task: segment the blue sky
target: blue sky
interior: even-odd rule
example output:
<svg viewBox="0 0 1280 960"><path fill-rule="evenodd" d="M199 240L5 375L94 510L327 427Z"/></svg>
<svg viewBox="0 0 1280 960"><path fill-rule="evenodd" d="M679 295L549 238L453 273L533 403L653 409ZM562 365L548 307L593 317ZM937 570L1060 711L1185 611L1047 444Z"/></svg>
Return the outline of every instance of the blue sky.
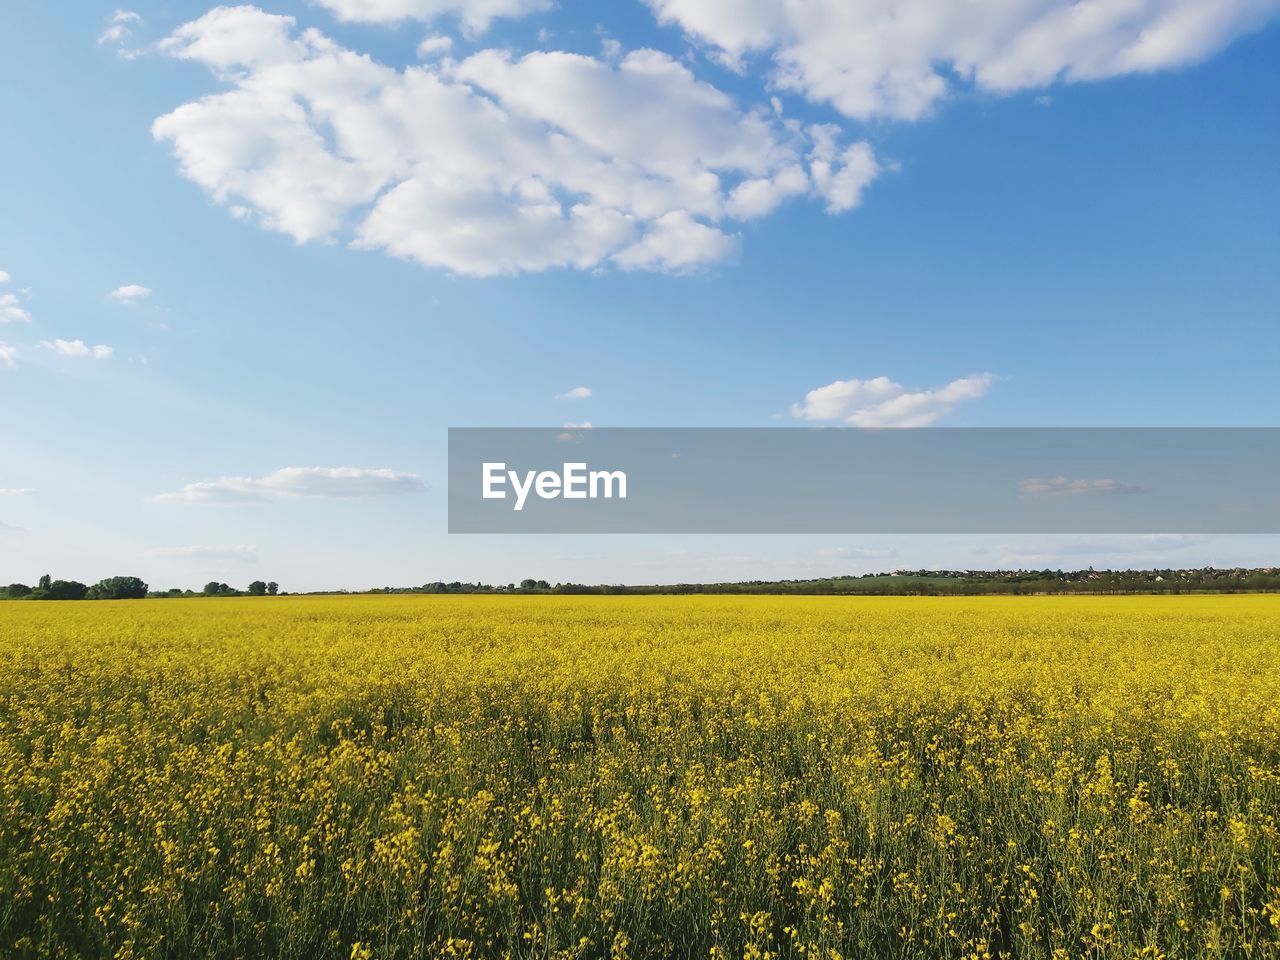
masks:
<svg viewBox="0 0 1280 960"><path fill-rule="evenodd" d="M1280 423L1280 167L1280 34L1270 0L1127 3L1124 17L1083 19L1082 4L1024 0L956 21L961 4L915 0L886 20L876 3L657 0L604 5L507 0L342 0L249 7L54 5L18 0L0 37L0 399L8 416L0 458L0 581L137 573L158 586L273 579L293 590L451 579L629 581L810 576L907 566L1182 565L1278 562L1278 538L449 537L444 531L447 426L787 426L813 421L964 426L1272 426Z"/></svg>

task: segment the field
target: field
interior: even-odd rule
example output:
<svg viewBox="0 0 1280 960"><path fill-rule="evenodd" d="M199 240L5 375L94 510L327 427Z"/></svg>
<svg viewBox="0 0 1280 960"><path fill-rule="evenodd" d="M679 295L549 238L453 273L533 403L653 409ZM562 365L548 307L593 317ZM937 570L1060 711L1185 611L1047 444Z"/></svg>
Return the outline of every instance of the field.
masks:
<svg viewBox="0 0 1280 960"><path fill-rule="evenodd" d="M0 957L327 958L458 957L704 958L1273 957L1280 955L1280 596L1142 598L353 597L0 604Z"/></svg>

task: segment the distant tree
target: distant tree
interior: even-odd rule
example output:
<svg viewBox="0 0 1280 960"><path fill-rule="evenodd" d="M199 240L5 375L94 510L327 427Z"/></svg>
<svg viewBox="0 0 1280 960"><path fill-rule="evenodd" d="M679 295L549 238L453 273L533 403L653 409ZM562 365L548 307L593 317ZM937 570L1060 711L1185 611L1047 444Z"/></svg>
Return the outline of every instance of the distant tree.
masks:
<svg viewBox="0 0 1280 960"><path fill-rule="evenodd" d="M137 576L116 576L101 580L88 590L88 599L141 599L146 597L148 590L148 585Z"/></svg>
<svg viewBox="0 0 1280 960"><path fill-rule="evenodd" d="M268 595L275 596L278 594L279 586L277 582L271 581L266 584L266 591Z"/></svg>
<svg viewBox="0 0 1280 960"><path fill-rule="evenodd" d="M520 581L520 588L523 590L532 590L536 588L538 584L536 580L529 578Z"/></svg>
<svg viewBox="0 0 1280 960"><path fill-rule="evenodd" d="M10 598L19 598L29 596L32 592L32 588L25 584L18 583L8 584L7 593Z"/></svg>
<svg viewBox="0 0 1280 960"><path fill-rule="evenodd" d="M48 573L40 577L38 583L38 589L46 591L51 587L51 577Z"/></svg>
<svg viewBox="0 0 1280 960"><path fill-rule="evenodd" d="M41 594L41 599L54 600L84 600L89 589L85 584L75 581L54 580L50 582L48 586Z"/></svg>
<svg viewBox="0 0 1280 960"><path fill-rule="evenodd" d="M216 581L210 581L203 587L203 593L207 595L217 595L220 591L221 585Z"/></svg>
<svg viewBox="0 0 1280 960"><path fill-rule="evenodd" d="M551 589L550 584L545 580L538 580L535 585L537 589L547 590Z"/></svg>
<svg viewBox="0 0 1280 960"><path fill-rule="evenodd" d="M264 596L267 591L267 586L266 582L259 580L255 580L249 584L247 592L252 596Z"/></svg>

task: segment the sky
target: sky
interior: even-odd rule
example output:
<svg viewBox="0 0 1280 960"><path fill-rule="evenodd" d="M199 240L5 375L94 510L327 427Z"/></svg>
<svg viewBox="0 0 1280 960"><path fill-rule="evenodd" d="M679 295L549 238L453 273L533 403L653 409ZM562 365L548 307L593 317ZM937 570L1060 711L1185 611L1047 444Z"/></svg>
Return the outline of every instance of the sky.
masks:
<svg viewBox="0 0 1280 960"><path fill-rule="evenodd" d="M443 580L633 582L809 577L905 568L1263 565L1280 563L1277 536L465 536L446 533L446 430L452 426L1280 426L1280 0L1125 0L1121 2L906 0L627 0L614 4L513 0L324 0L251 6L15 2L0 45L0 583L137 574L158 588L271 579L287 590L352 589Z"/></svg>

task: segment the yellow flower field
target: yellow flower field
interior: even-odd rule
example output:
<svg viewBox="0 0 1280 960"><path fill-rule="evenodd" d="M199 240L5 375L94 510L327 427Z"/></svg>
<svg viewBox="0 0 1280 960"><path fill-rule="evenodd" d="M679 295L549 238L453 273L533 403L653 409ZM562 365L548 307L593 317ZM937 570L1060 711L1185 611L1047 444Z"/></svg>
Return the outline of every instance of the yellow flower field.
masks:
<svg viewBox="0 0 1280 960"><path fill-rule="evenodd" d="M597 958L1277 957L1280 953L1280 597L1026 598L404 597L0 603L0 957Z"/></svg>

